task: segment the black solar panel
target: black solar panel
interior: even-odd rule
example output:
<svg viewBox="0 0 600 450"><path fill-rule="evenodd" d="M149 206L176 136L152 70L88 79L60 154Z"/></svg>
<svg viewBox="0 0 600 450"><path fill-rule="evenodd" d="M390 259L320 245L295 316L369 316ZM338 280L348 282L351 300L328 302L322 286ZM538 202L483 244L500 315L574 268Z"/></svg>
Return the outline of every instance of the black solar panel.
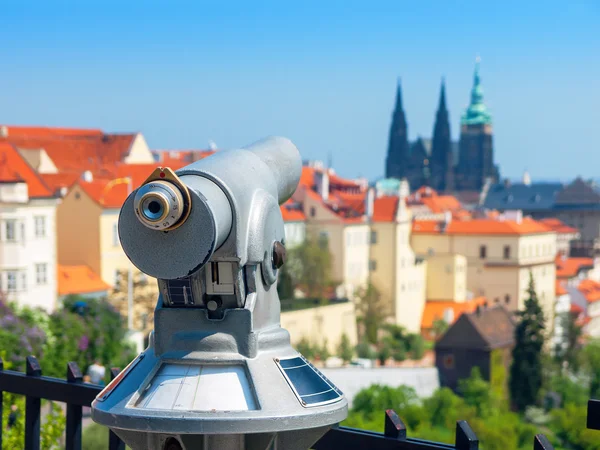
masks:
<svg viewBox="0 0 600 450"><path fill-rule="evenodd" d="M278 364L282 372L296 395L303 406L309 407L322 405L338 401L343 398L343 393L316 368L301 355L293 358L278 360Z"/></svg>
<svg viewBox="0 0 600 450"><path fill-rule="evenodd" d="M187 305L193 305L195 304L191 287L191 282L189 278L184 279L170 280L167 281L169 299L171 304L176 306Z"/></svg>

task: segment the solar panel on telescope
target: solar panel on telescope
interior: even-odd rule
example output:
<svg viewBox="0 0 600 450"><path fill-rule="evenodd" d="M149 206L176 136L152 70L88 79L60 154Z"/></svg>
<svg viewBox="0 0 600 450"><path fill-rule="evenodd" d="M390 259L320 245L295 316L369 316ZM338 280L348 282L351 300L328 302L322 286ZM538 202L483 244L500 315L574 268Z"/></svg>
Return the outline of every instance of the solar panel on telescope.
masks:
<svg viewBox="0 0 600 450"><path fill-rule="evenodd" d="M284 376L297 397L303 406L310 407L323 405L336 402L343 398L343 393L316 368L302 356L292 358L276 360Z"/></svg>

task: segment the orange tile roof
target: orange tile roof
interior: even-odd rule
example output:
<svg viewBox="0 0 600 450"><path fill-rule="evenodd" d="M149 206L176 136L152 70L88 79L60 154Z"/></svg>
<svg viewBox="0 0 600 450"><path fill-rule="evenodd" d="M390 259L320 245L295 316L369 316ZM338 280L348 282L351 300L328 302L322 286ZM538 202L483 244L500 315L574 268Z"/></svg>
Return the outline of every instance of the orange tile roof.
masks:
<svg viewBox="0 0 600 450"><path fill-rule="evenodd" d="M571 313L580 314L584 312L583 307L582 309L579 305L572 303L571 303L570 307L570 311Z"/></svg>
<svg viewBox="0 0 600 450"><path fill-rule="evenodd" d="M451 221L444 230L444 234L453 235L516 235L546 233L552 232L551 230L533 219L525 218L519 223L515 221L501 220L495 220L494 219L476 219L460 221ZM442 234L442 225L438 221L428 220L415 220L413 223L413 233L418 234Z"/></svg>
<svg viewBox="0 0 600 450"><path fill-rule="evenodd" d="M398 196L382 196L374 200L373 214L372 218L373 222L394 222L396 218L398 203Z"/></svg>
<svg viewBox="0 0 600 450"><path fill-rule="evenodd" d="M0 140L0 182L17 182L22 181L27 183L28 189L28 194L30 198L46 198L53 197L53 193L34 170L19 153L14 146Z"/></svg>
<svg viewBox="0 0 600 450"><path fill-rule="evenodd" d="M471 313L475 311L478 306L484 306L487 301L486 297L478 297L461 303L453 301L446 301L428 300L425 305L422 318L421 327L423 329L431 329L436 320L444 319L444 312L449 309L453 309L454 317L453 324L463 313Z"/></svg>
<svg viewBox="0 0 600 450"><path fill-rule="evenodd" d="M600 300L600 283L590 279L584 279L579 284L578 289L584 296L588 302L588 303L592 303Z"/></svg>
<svg viewBox="0 0 600 450"><path fill-rule="evenodd" d="M439 213L449 211L459 211L463 209L462 205L456 197L449 195L440 195L433 189L427 186L423 186L411 194L408 199L408 204L413 205L419 204L422 205L427 206L430 211L434 213Z"/></svg>
<svg viewBox="0 0 600 450"><path fill-rule="evenodd" d="M158 161L163 165L167 167L171 164L177 165L182 163L189 164L191 163L209 156L216 152L213 150L153 150L152 153L158 156Z"/></svg>
<svg viewBox="0 0 600 450"><path fill-rule="evenodd" d="M38 149L43 148L60 172L75 172L79 173L85 170L94 170L103 165L111 165L123 160L134 140L136 134L106 134L99 130L70 129L39 127L17 127L9 126L7 137L0 137L0 142L7 142L24 149Z"/></svg>
<svg viewBox="0 0 600 450"><path fill-rule="evenodd" d="M280 206L281 211L283 218L284 222L296 222L305 221L306 218L304 213L301 208L301 205L297 204L291 200L289 200Z"/></svg>
<svg viewBox="0 0 600 450"><path fill-rule="evenodd" d="M556 279L555 288L555 292L557 296L567 295L569 293L568 292L561 281L557 280Z"/></svg>
<svg viewBox="0 0 600 450"><path fill-rule="evenodd" d="M545 219L541 219L540 222L549 228L556 232L560 234L575 234L580 231L575 228L571 227L565 224L558 219L554 218L547 218Z"/></svg>
<svg viewBox="0 0 600 450"><path fill-rule="evenodd" d="M571 278L577 276L580 270L584 268L593 268L594 264L593 258L577 257L564 257L558 254L555 260L556 268L556 278Z"/></svg>
<svg viewBox="0 0 600 450"><path fill-rule="evenodd" d="M110 286L106 283L86 265L58 265L58 294L63 295L80 294L104 291L110 290Z"/></svg>
<svg viewBox="0 0 600 450"><path fill-rule="evenodd" d="M77 173L58 173L54 174L40 174L40 176L45 183L52 191L52 192L56 192L63 187L70 188L78 180L80 175Z"/></svg>

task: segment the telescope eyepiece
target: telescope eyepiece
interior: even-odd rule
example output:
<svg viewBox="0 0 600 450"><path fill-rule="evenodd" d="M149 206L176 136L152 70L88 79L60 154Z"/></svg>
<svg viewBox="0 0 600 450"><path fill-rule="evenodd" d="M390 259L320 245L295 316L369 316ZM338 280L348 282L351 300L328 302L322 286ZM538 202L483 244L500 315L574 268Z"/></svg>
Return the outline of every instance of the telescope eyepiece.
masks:
<svg viewBox="0 0 600 450"><path fill-rule="evenodd" d="M159 180L148 183L142 186L135 195L134 202L134 207L137 217L144 226L154 230L165 230L174 226L181 218L184 211L184 200L181 191L172 183L168 181Z"/></svg>

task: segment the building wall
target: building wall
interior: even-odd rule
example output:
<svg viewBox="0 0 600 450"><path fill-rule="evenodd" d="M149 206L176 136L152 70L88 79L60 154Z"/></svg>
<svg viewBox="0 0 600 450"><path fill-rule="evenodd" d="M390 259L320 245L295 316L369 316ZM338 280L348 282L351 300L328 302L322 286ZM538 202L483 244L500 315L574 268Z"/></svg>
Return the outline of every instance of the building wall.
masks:
<svg viewBox="0 0 600 450"><path fill-rule="evenodd" d="M125 157L124 162L128 164L133 164L154 163L154 157L147 144L142 134L138 133L135 137L130 147L129 154Z"/></svg>
<svg viewBox="0 0 600 450"><path fill-rule="evenodd" d="M103 209L89 197L79 186L75 185L62 200L57 209L57 243L58 263L65 265L77 265L84 264L97 274L101 274L100 239L100 215Z"/></svg>
<svg viewBox="0 0 600 450"><path fill-rule="evenodd" d="M304 242L306 235L306 222L284 222L285 238L286 242L285 245L287 249L290 249L296 247Z"/></svg>
<svg viewBox="0 0 600 450"><path fill-rule="evenodd" d="M358 340L357 335L356 316L353 302L346 302L337 304L281 313L281 326L290 332L292 345L295 345L304 338L313 344L322 346L325 341L331 354L336 354L343 333L347 335L352 346L356 345Z"/></svg>
<svg viewBox="0 0 600 450"><path fill-rule="evenodd" d="M374 222L371 226L371 230L373 234L373 240L370 249L370 281L380 294L382 301L386 303L388 309L387 313L395 315L396 297L396 280L395 253L392 249L397 248L396 243L396 223Z"/></svg>
<svg viewBox="0 0 600 450"><path fill-rule="evenodd" d="M100 229L99 238L100 248L101 268L99 274L103 280L111 286L115 286L116 276L118 271L129 270L131 263L126 256L121 246L118 234L118 225L119 209L104 209L99 219L100 225Z"/></svg>
<svg viewBox="0 0 600 450"><path fill-rule="evenodd" d="M426 274L427 266L425 262L421 260L417 261L415 253L410 243L412 224L405 215L397 225L395 231L396 237L395 276L396 280L395 291L396 296L395 307L395 324L402 326L412 333L420 332L422 319L426 298Z"/></svg>
<svg viewBox="0 0 600 450"><path fill-rule="evenodd" d="M440 382L440 387L447 387L455 391L458 389L458 380L468 378L473 367L479 367L483 378L489 381L490 365L490 351L464 349L460 348L454 349L447 349L436 349L436 366L439 370Z"/></svg>
<svg viewBox="0 0 600 450"><path fill-rule="evenodd" d="M308 223L306 227L306 231L308 235L312 236L316 239L323 237L327 238L329 250L331 255L331 277L334 282L344 283L344 241L343 226L338 223Z"/></svg>
<svg viewBox="0 0 600 450"><path fill-rule="evenodd" d="M31 199L26 203L4 203L0 205L0 292L5 292L9 301L13 301L22 306L41 307L51 313L57 306L57 269L56 212L58 200L52 199ZM15 224L15 232L14 241L7 238L7 225L8 221ZM44 220L44 233L36 236L36 220Z"/></svg>
<svg viewBox="0 0 600 450"><path fill-rule="evenodd" d="M502 304L510 310L522 309L529 281L529 271L533 273L536 291L546 317L548 329L552 327L554 312L555 288L555 275L556 233L545 233L532 235L436 235L412 234L413 247L418 254L433 256L452 254L464 255L467 262L467 289L478 296L486 296L490 302ZM481 257L481 248L485 246L485 258ZM509 248L509 253L505 255L505 248Z"/></svg>
<svg viewBox="0 0 600 450"><path fill-rule="evenodd" d="M456 302L463 302L466 300L467 284L467 260L463 255L455 254L448 254L444 255L437 255L427 258L427 279L426 300L452 300Z"/></svg>
<svg viewBox="0 0 600 450"><path fill-rule="evenodd" d="M369 266L370 228L368 224L360 224L358 225L345 225L343 231L344 241L343 258L344 264L343 283L347 297L352 299L357 289L366 286L369 276Z"/></svg>
<svg viewBox="0 0 600 450"><path fill-rule="evenodd" d="M568 225L576 228L580 231L581 239L585 241L592 241L600 237L600 211L553 211L552 215Z"/></svg>

